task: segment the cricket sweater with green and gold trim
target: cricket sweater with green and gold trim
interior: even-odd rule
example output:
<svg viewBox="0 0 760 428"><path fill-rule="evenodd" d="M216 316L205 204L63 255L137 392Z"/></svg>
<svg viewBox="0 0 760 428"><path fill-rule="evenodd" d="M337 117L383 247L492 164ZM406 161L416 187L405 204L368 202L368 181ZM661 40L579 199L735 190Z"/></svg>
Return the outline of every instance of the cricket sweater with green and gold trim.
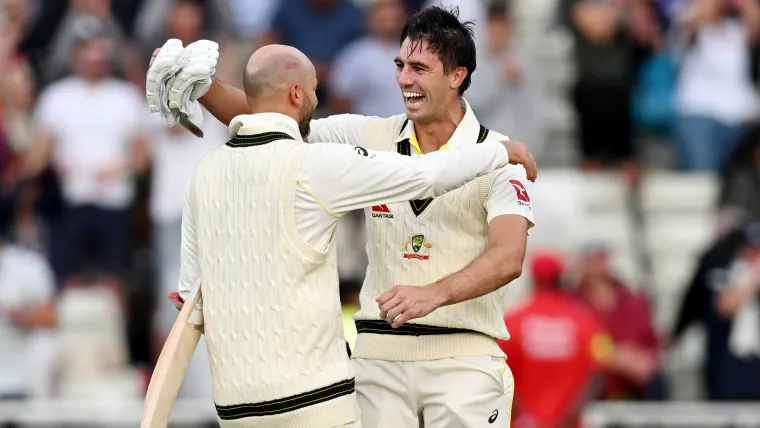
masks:
<svg viewBox="0 0 760 428"><path fill-rule="evenodd" d="M488 224L495 217L506 214L520 215L528 219L531 227L534 221L523 167L509 165L493 173L480 177L441 197L387 204L366 209L368 267L360 295L361 308L354 316L358 333L354 349L354 357L400 361L430 360L451 357L481 355L503 356L496 339L509 339L509 334L503 318L507 302L507 286L479 298L438 309L424 318L416 319L397 329L380 319L377 297L396 285L422 286L433 283L464 268L488 248ZM342 115L314 121L309 141L329 140L350 143L357 140L370 149L396 152L406 155L415 154L413 124L402 115L385 118ZM486 141L507 140L506 136L488 130L481 126L465 101L466 114L444 149L464 147Z"/></svg>
<svg viewBox="0 0 760 428"><path fill-rule="evenodd" d="M222 427L272 428L276 427L325 428L351 423L360 415L354 392L354 375L350 365L340 319L335 245L320 253L309 245L296 232L294 217L294 204L298 175L307 145L280 131L238 137L204 157L196 168L189 187L188 200L195 205L194 228L203 286L203 318L213 384L213 397Z"/></svg>
<svg viewBox="0 0 760 428"><path fill-rule="evenodd" d="M376 152L338 144L306 144L301 141L299 127L293 119L275 112L236 116L229 128L235 138L200 160L189 183L183 217L179 292L187 302L192 298L192 284L200 278L203 285L203 314L217 411L223 427L257 427L329 428L352 422L360 416L354 393L354 380L343 335L334 240L335 227L339 218L352 210L374 205L438 196L507 164L509 155L501 143L484 144L468 149L411 157ZM465 165L452 174L444 173L455 165Z"/></svg>

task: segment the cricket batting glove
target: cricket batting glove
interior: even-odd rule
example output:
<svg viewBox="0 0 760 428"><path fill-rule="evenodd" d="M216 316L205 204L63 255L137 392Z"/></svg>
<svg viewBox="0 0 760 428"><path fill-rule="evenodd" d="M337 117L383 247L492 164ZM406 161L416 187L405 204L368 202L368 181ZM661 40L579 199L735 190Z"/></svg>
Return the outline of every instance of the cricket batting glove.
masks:
<svg viewBox="0 0 760 428"><path fill-rule="evenodd" d="M209 40L199 40L187 46L183 51L178 60L180 68L172 82L168 96L168 107L173 110L178 110L180 115L180 123L187 129L199 138L203 136L201 128L203 123L202 111L197 100L206 94L212 83L211 77L215 74L219 53L217 43Z"/></svg>
<svg viewBox="0 0 760 428"><path fill-rule="evenodd" d="M170 39L165 43L156 57L148 72L146 80L146 96L148 103L150 112L155 113L160 113L165 126L170 127L175 125L179 119L179 111L173 111L169 106L169 91L176 74L181 68L179 61L180 57L183 52L182 42L177 39Z"/></svg>

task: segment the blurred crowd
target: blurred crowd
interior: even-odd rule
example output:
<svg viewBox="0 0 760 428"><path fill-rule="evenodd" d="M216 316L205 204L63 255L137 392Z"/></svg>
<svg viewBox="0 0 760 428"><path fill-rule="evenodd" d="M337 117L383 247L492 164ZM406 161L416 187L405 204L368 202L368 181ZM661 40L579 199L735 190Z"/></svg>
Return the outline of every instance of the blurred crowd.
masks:
<svg viewBox="0 0 760 428"><path fill-rule="evenodd" d="M720 183L716 236L700 250L673 327L660 325L652 314L653 294L618 277L608 261L615 251L598 242L565 254L557 249L531 252L525 270L530 292L506 317L513 339L504 345L517 381L516 412L524 422L533 419L560 420L592 399L663 400L670 398L662 364L670 346L694 323L705 327L704 398L719 400L760 400L760 333L760 217L760 135L758 103L760 0L2 0L0 14L0 351L0 398L47 396L140 396L177 313L165 296L177 286L183 190L195 162L227 139L227 128L206 113L203 138L197 138L179 126L165 127L158 115L147 113L143 82L152 51L173 37L186 44L205 37L220 42L218 78L239 87L246 58L259 46L275 42L296 46L314 62L320 80L318 117L341 113L386 116L405 112L391 63L398 51L398 35L408 15L431 3L458 6L461 19L474 21L479 62L466 97L482 124L528 144L543 168L567 168L582 174L611 173L621 177L634 194L647 172L656 169L687 174L710 174ZM363 213L355 213L341 220L338 242L347 331L365 270ZM208 391L202 378L194 392L204 398Z"/></svg>

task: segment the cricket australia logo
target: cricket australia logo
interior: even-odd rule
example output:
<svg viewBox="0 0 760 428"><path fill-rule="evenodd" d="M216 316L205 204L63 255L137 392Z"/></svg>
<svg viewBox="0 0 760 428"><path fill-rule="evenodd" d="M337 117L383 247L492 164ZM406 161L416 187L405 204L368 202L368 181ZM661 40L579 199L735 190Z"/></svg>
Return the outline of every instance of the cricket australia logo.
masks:
<svg viewBox="0 0 760 428"><path fill-rule="evenodd" d="M428 260L429 258L429 252L433 245L426 241L424 235L415 235L405 241L403 248L403 258L409 259Z"/></svg>

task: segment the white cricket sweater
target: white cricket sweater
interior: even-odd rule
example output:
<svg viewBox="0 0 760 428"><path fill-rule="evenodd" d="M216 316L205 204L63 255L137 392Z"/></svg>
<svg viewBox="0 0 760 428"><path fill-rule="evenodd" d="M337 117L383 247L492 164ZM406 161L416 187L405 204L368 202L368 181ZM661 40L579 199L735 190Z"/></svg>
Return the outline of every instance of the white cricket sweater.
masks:
<svg viewBox="0 0 760 428"><path fill-rule="evenodd" d="M384 202L398 202L413 197L438 196L509 162L505 148L499 144L418 157L374 152L338 144L304 144L299 139L297 122L280 114L263 114L237 117L230 128L237 135L226 145L206 155L196 167L188 187L183 225L180 291L187 302L192 284L201 276L203 284L203 314L217 410L223 426L325 428L346 424L360 417L353 386L354 382L343 335L335 250L333 239L336 221L348 211ZM455 174L444 174L447 168L462 162L468 164ZM307 239L299 230L312 230Z"/></svg>
<svg viewBox="0 0 760 428"><path fill-rule="evenodd" d="M440 308L423 318L413 320L396 330L380 318L376 297L396 285L428 285L464 268L488 248L488 224L495 217L507 214L524 216L533 226L533 215L527 189L530 184L526 179L524 167L508 165L491 174L480 177L460 188L436 198L388 204L366 210L368 267L360 296L361 309L355 315L358 333L353 353L355 357L404 361L427 360L461 356L484 355L504 356L496 339L508 340L509 334L503 319L507 301L507 286L472 300ZM313 122L310 140L337 140L341 142L361 141L364 146L375 150L392 151L410 155L415 153L413 124L403 115L383 118L342 115ZM467 112L445 149L466 147L483 141L508 140L506 136L488 130L481 126L465 101Z"/></svg>
<svg viewBox="0 0 760 428"><path fill-rule="evenodd" d="M246 427L329 427L351 422L360 414L355 400L353 373L349 365L340 317L335 246L321 254L299 238L294 225L293 209L296 184L305 146L299 141L277 141L263 146L246 148L228 146L212 152L200 162L192 179L188 199L196 208L196 231L203 285L203 306L204 326L212 373L214 399L220 419L236 427L242 417Z"/></svg>

